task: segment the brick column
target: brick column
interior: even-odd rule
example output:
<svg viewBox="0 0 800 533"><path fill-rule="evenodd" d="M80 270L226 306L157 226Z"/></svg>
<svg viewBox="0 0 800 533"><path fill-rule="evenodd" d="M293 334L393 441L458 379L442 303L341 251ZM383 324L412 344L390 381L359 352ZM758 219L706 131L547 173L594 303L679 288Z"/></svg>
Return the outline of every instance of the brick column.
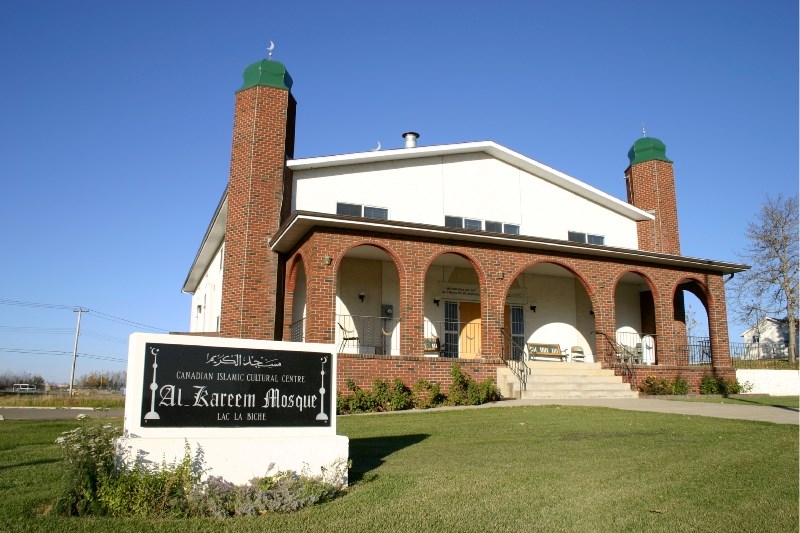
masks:
<svg viewBox="0 0 800 533"><path fill-rule="evenodd" d="M292 156L294 141L295 101L290 93L291 79L279 62L261 61L245 69L243 86L236 95L230 174L227 196L228 203L222 295L221 336L261 339L280 339L282 335L283 312L284 264L280 257L270 249L268 242L280 225L285 183L291 180L285 168L285 159Z"/></svg>

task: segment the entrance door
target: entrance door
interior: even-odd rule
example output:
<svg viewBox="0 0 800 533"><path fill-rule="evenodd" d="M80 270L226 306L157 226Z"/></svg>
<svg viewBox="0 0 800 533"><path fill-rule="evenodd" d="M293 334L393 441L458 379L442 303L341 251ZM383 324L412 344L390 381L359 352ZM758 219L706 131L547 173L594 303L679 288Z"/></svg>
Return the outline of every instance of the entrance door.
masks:
<svg viewBox="0 0 800 533"><path fill-rule="evenodd" d="M479 302L460 302L460 320L461 324L460 339L460 357L465 358L474 358L480 354L481 342L481 311Z"/></svg>
<svg viewBox="0 0 800 533"><path fill-rule="evenodd" d="M522 306L506 306L504 314L504 324L507 337L504 342L506 342L506 353L511 355L511 359L519 361L524 359L524 345L525 341L524 332L524 315Z"/></svg>

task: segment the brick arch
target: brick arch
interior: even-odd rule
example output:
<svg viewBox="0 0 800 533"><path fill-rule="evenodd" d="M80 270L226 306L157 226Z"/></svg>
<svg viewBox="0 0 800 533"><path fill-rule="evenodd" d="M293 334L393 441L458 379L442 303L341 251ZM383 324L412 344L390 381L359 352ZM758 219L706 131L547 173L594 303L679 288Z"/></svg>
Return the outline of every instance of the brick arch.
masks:
<svg viewBox="0 0 800 533"><path fill-rule="evenodd" d="M346 257L348 253L356 248L363 246L368 246L377 248L384 252L390 257L398 272L398 276L402 277L405 272L405 267L404 263L391 247L386 245L385 244L367 240L356 241L344 247L333 261L333 266L338 273L342 260Z"/></svg>
<svg viewBox="0 0 800 533"><path fill-rule="evenodd" d="M552 264L563 268L571 273L581 284L588 296L594 308L597 308L596 293L594 289L578 271L574 267L567 263L557 259L547 258L542 258L524 263L514 271L512 276L508 276L510 280L507 284L506 295L512 283L527 270L539 264Z"/></svg>
<svg viewBox="0 0 800 533"><path fill-rule="evenodd" d="M636 269L623 269L618 272L614 279L612 284L615 290L619 284L622 277L627 274L634 274L640 276L645 282L653 294L654 300L658 301L659 297L660 297L657 285L653 281L651 277L643 271Z"/></svg>
<svg viewBox="0 0 800 533"><path fill-rule="evenodd" d="M294 291L296 282L297 270L299 265L303 265L304 270L307 263L302 251L298 251L291 258L288 270L288 278L286 284L286 292Z"/></svg>
<svg viewBox="0 0 800 533"><path fill-rule="evenodd" d="M478 277L479 284L482 288L485 284L486 274L482 264L476 258L462 250L455 248L443 248L445 249L436 250L429 258L426 262L423 262L424 267L421 271L428 272L433 265L434 261L441 256L451 254L460 256L469 262L476 273Z"/></svg>
<svg viewBox="0 0 800 533"><path fill-rule="evenodd" d="M673 301L678 290L687 290L696 296L706 308L707 314L714 302L713 296L710 291L708 286L701 280L693 276L684 276L677 281L672 288Z"/></svg>

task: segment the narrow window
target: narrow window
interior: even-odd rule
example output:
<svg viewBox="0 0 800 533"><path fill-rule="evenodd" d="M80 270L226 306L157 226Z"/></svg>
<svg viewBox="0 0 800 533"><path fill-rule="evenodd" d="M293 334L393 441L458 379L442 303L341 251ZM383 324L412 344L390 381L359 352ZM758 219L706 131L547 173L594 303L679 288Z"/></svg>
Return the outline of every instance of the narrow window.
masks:
<svg viewBox="0 0 800 533"><path fill-rule="evenodd" d="M586 243L586 235L585 233L570 231L568 233L568 240L574 242L582 243Z"/></svg>
<svg viewBox="0 0 800 533"><path fill-rule="evenodd" d="M463 228L463 219L460 217L449 216L445 216L445 227Z"/></svg>
<svg viewBox="0 0 800 533"><path fill-rule="evenodd" d="M485 223L485 227L486 231L489 231L498 233L502 233L503 231L503 224L499 222L491 221L486 221Z"/></svg>
<svg viewBox="0 0 800 533"><path fill-rule="evenodd" d="M591 235L587 235L588 241L589 244L604 245L604 238L603 236L593 235L589 234Z"/></svg>
<svg viewBox="0 0 800 533"><path fill-rule="evenodd" d="M388 210L385 208L381 208L368 206L364 206L364 217L367 218L386 220L388 219Z"/></svg>
<svg viewBox="0 0 800 533"><path fill-rule="evenodd" d="M504 224L503 231L504 233L509 234L513 234L518 235L520 229L519 225L511 224Z"/></svg>
<svg viewBox="0 0 800 533"><path fill-rule="evenodd" d="M474 230L482 230L482 222L481 220L469 219L464 219L464 227L465 229Z"/></svg>
<svg viewBox="0 0 800 533"><path fill-rule="evenodd" d="M336 213L340 215L358 216L358 217L362 216L362 206L360 205L344 203L337 203L337 209Z"/></svg>

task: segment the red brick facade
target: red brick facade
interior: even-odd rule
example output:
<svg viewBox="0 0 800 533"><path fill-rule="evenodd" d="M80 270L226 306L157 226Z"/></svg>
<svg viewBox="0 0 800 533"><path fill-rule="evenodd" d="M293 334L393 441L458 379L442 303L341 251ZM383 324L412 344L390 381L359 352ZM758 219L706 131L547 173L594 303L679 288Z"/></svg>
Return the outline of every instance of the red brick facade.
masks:
<svg viewBox="0 0 800 533"><path fill-rule="evenodd" d="M540 253L521 249L503 248L429 240L416 240L373 233L348 233L326 228L317 228L305 238L288 260L284 337L289 338L288 325L292 316L294 273L302 262L306 272L307 312L305 323L305 340L309 342L335 343L335 310L337 269L348 251L357 246L369 245L381 248L393 259L400 279L401 354L425 361L421 339L424 319L423 298L425 275L435 258L444 253L454 253L469 259L478 275L481 294L482 334L481 352L491 359L500 359L501 333L506 296L515 278L524 271L539 262L554 263L571 271L584 287L592 303L596 332L596 358L602 363L611 364L615 355L604 334L610 338L615 336L615 287L624 274L634 272L646 280L652 291L658 342L657 358L658 372L682 376L695 385L710 368L689 367L687 354L680 349L685 343L685 325L681 315L676 320L675 299L689 282L695 291L699 290L708 307L713 367L730 368L724 286L721 273L707 271L677 270L656 265L625 263L576 255ZM392 363L393 357L347 356L339 360L340 381L353 378L362 387L369 386L376 377L385 377L390 370L406 369L411 363ZM636 375L649 372L655 366L642 366ZM363 372L374 369L372 378ZM332 258L331 264L326 264L325 257ZM444 360L448 366L453 360ZM487 364L502 364L482 361Z"/></svg>
<svg viewBox="0 0 800 533"><path fill-rule="evenodd" d="M645 211L653 213L656 218L652 221L641 221L637 223L639 249L668 254L680 255L680 246L676 195L672 162L658 160L651 160L631 165L626 172L628 202Z"/></svg>
<svg viewBox="0 0 800 533"><path fill-rule="evenodd" d="M292 157L294 140L295 102L289 91L259 85L240 91L236 96L230 176L227 194L228 202L220 331L222 336L273 340L280 337L282 315L278 311L282 302L282 284L283 266L279 257L268 245L269 239L279 228L284 200L285 181L291 183L285 163L287 157Z"/></svg>

